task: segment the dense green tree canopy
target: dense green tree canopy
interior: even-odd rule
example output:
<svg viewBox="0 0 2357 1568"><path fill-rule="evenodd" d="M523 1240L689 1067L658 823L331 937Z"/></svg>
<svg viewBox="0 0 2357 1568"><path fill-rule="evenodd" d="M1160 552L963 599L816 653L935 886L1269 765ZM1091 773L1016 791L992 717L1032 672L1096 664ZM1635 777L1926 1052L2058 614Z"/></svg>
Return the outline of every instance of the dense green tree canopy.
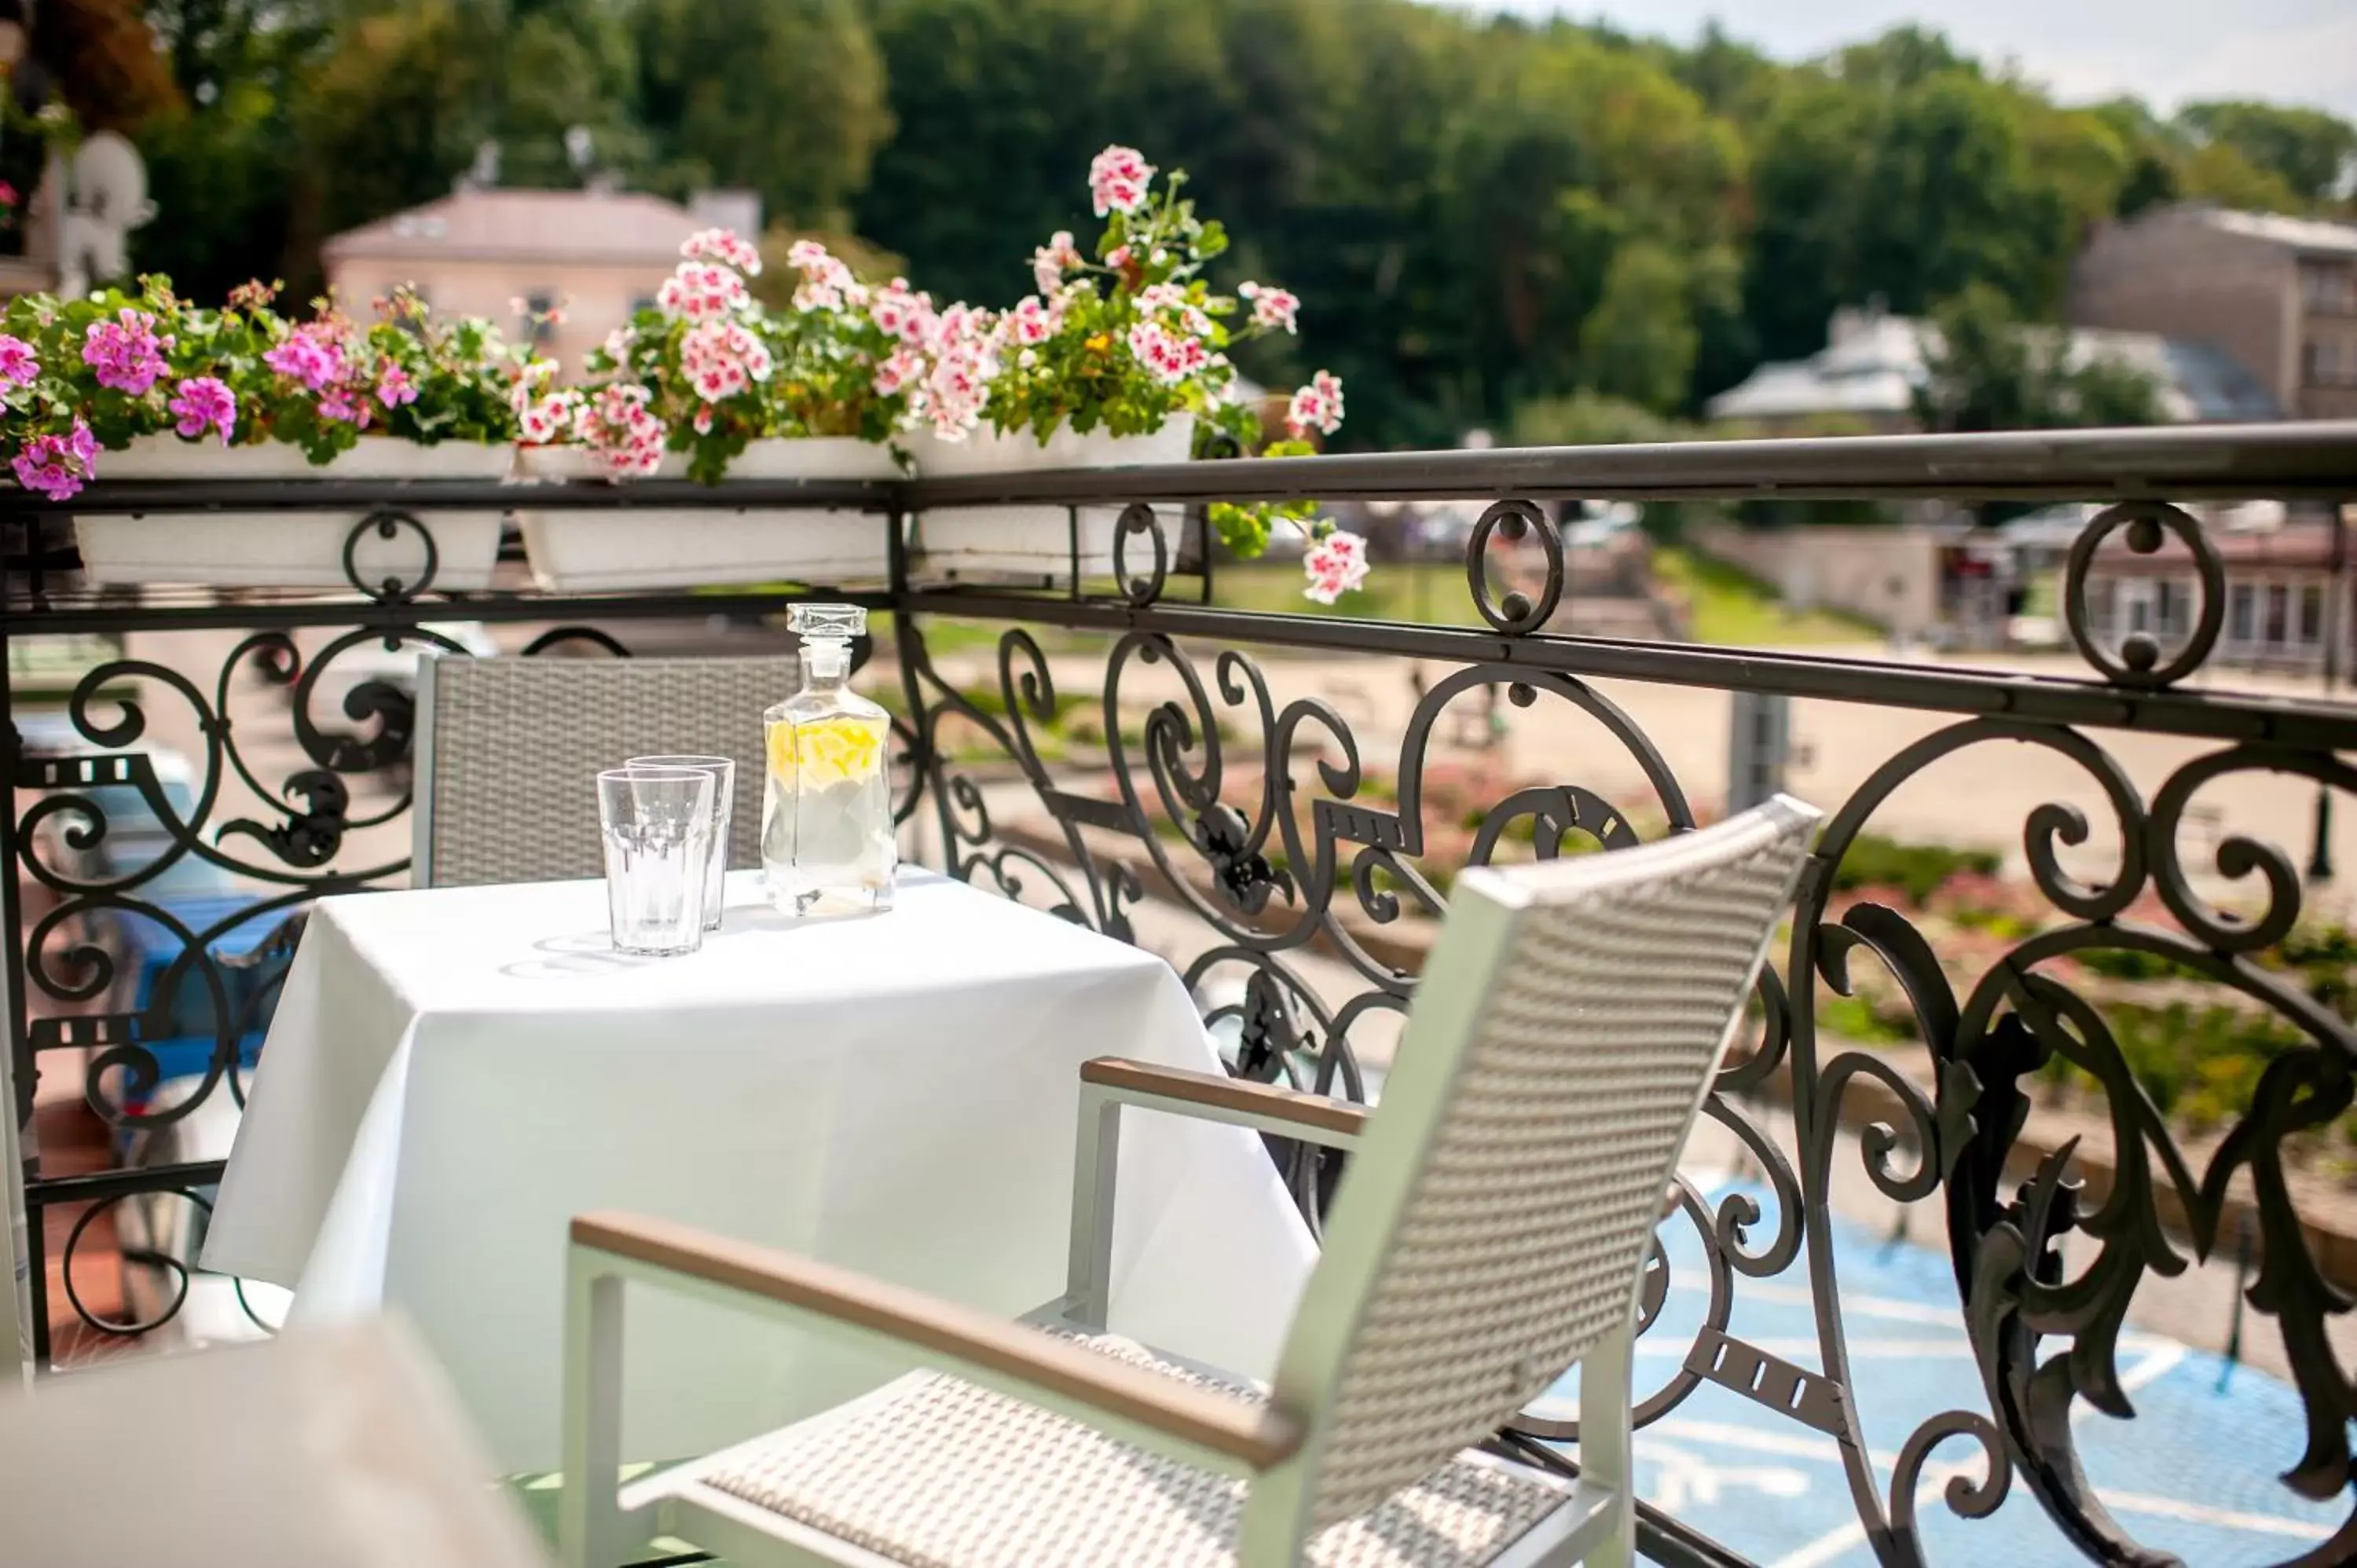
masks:
<svg viewBox="0 0 2357 1568"><path fill-rule="evenodd" d="M1254 344L1245 371L1277 386L1329 367L1349 385L1355 443L1437 443L1585 394L1676 418L1766 359L1811 352L1841 304L2052 320L2076 250L2093 223L2178 199L2310 211L2348 210L2357 127L2318 113L2244 102L2198 104L2166 118L2132 101L2070 108L1923 29L1901 28L1811 63L1778 63L1713 27L1688 46L1392 0L148 0L154 49L137 59L138 0L48 0L72 59L66 90L86 122L131 124L149 155L161 219L138 235L139 260L208 295L253 274L311 284L328 234L439 193L491 141L508 184L563 185L601 174L675 196L712 183L756 188L779 229L858 237L941 295L1006 306L1029 288L1029 251L1055 228L1090 229L1083 171L1095 150L1117 140L1194 176L1194 195L1236 238L1218 282L1275 278L1304 296L1303 334Z"/></svg>

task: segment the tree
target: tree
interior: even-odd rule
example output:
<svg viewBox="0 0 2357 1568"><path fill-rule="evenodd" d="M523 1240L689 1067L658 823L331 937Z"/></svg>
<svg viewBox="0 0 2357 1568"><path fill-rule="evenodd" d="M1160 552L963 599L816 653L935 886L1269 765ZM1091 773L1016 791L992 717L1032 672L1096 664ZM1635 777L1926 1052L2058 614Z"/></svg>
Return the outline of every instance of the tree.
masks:
<svg viewBox="0 0 2357 1568"><path fill-rule="evenodd" d="M1760 127L1751 191L1759 223L1745 295L1764 355L1791 358L1819 346L1833 306L1880 297L1897 312L1915 314L1977 282L1993 287L2019 312L2043 316L2056 308L2085 224L2112 210L2130 162L2109 126L2094 116L2065 117L2025 90L1959 61L1934 36L1902 28L1877 44L1844 52L1834 70L1800 68Z"/></svg>
<svg viewBox="0 0 2357 1568"><path fill-rule="evenodd" d="M856 0L642 0L636 17L641 117L677 176L754 188L778 220L811 227L837 226L867 183L874 155L893 130L881 56Z"/></svg>
<svg viewBox="0 0 2357 1568"><path fill-rule="evenodd" d="M169 72L159 58L138 0L49 0L33 9L33 55L57 73L59 91L85 129L129 132L175 105L178 96Z"/></svg>
<svg viewBox="0 0 2357 1568"><path fill-rule="evenodd" d="M1927 430L1946 432L2115 426L2157 424L2164 418L2158 385L2148 375L2114 358L2075 358L2066 330L2026 325L2001 294L1986 285L1973 285L1935 309L1925 342L1926 381L1916 392L1917 417Z"/></svg>
<svg viewBox="0 0 2357 1568"><path fill-rule="evenodd" d="M1621 245L1612 259L1598 302L1581 328L1579 344L1583 381L1596 392L1665 413L1684 404L1697 345L1685 265L1666 247L1648 241Z"/></svg>
<svg viewBox="0 0 2357 1568"><path fill-rule="evenodd" d="M302 74L323 52L330 33L324 5L277 0L152 0L145 10L157 58L171 73L177 102L142 124L134 136L145 160L158 219L131 234L135 267L166 273L191 297L215 301L242 282L285 274L299 156L291 107Z"/></svg>
<svg viewBox="0 0 2357 1568"><path fill-rule="evenodd" d="M2201 144L2230 148L2250 166L2278 179L2298 205L2314 207L2347 194L2357 167L2357 126L2321 111L2245 101L2221 101L2187 104L2178 114L2177 123Z"/></svg>
<svg viewBox="0 0 2357 1568"><path fill-rule="evenodd" d="M302 290L317 281L316 248L328 235L447 193L490 127L481 90L483 64L496 35L491 17L462 8L457 0L414 0L408 5L353 18L339 28L323 57L307 71L291 113L301 154L290 243L296 252L289 278Z"/></svg>

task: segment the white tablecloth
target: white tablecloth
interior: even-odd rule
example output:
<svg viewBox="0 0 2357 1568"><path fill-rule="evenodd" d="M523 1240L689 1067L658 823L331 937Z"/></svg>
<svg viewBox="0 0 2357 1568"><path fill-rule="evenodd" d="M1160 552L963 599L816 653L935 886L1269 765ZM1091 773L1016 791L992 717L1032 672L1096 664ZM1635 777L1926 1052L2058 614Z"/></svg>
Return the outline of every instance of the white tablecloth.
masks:
<svg viewBox="0 0 2357 1568"><path fill-rule="evenodd" d="M1104 1053L1208 1070L1216 1059L1177 975L1155 957L934 875L904 871L899 909L879 917L794 923L768 910L749 876L732 876L726 924L692 957L636 961L610 951L601 882L414 891L321 900L292 964L201 1258L206 1268L296 1287L296 1318L324 1319L398 1305L415 1322L506 1467L525 1471L556 1464L565 1221L577 1211L626 1208L801 1251L1011 1316L1062 1290L1081 1061ZM1254 1376L1268 1372L1314 1249L1253 1133L1162 1116L1125 1118L1112 1313L1116 1330ZM759 1432L861 1388L890 1369L712 1305L634 1289L629 1294L625 1440L635 1455L676 1458Z"/></svg>

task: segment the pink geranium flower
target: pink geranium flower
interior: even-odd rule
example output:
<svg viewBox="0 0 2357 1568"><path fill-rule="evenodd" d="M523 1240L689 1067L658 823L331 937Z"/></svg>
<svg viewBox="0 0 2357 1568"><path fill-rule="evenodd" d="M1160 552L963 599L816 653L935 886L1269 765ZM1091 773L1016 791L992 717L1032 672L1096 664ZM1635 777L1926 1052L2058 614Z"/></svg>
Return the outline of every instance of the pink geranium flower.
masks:
<svg viewBox="0 0 2357 1568"><path fill-rule="evenodd" d="M402 405L414 403L418 395L414 383L404 370L397 364L387 364L382 371L375 391L376 397L388 411Z"/></svg>
<svg viewBox="0 0 2357 1568"><path fill-rule="evenodd" d="M349 424L364 430L371 424L371 413L363 395L349 386L339 385L328 388L321 393L316 405L319 417L327 421Z"/></svg>
<svg viewBox="0 0 2357 1568"><path fill-rule="evenodd" d="M167 371L163 353L175 344L173 337L156 333L156 317L135 307L123 307L114 320L93 322L85 331L81 358L94 371L100 385L138 395L145 394Z"/></svg>
<svg viewBox="0 0 2357 1568"><path fill-rule="evenodd" d="M175 429L182 439L198 440L208 428L216 431L223 446L230 444L236 414L236 398L227 385L214 377L196 377L179 381L167 407L177 418Z"/></svg>
<svg viewBox="0 0 2357 1568"><path fill-rule="evenodd" d="M344 350L332 328L318 322L300 327L263 356L264 364L273 371L301 383L309 392L319 392L345 377L348 369Z"/></svg>
<svg viewBox="0 0 2357 1568"><path fill-rule="evenodd" d="M1313 602L1330 605L1362 584L1369 573L1364 537L1339 529L1329 532L1304 554L1304 569L1308 581L1303 596Z"/></svg>
<svg viewBox="0 0 2357 1568"><path fill-rule="evenodd" d="M78 493L93 471L96 443L86 423L77 416L68 435L47 434L27 438L11 463L20 485L56 500L63 500Z"/></svg>
<svg viewBox="0 0 2357 1568"><path fill-rule="evenodd" d="M38 360L28 344L12 335L0 333L0 381L25 387L31 384L38 379L40 368Z"/></svg>

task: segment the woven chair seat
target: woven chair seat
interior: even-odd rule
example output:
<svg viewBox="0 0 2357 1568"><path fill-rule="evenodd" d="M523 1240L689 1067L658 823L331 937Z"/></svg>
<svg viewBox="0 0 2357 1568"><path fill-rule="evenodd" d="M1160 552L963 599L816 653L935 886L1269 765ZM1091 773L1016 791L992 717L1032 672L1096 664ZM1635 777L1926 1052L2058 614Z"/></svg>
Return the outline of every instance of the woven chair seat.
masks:
<svg viewBox="0 0 2357 1568"><path fill-rule="evenodd" d="M1235 1563L1245 1483L1152 1454L1052 1412L942 1373L913 1373L857 1404L734 1449L699 1477L704 1484L909 1568L1226 1568ZM1312 1539L1306 1560L1316 1568L1483 1568L1572 1493L1569 1484L1535 1470L1469 1452L1362 1515L1329 1526ZM1114 1336L1071 1336L1090 1348L1199 1385L1219 1386L1256 1402L1265 1396L1254 1386L1208 1379Z"/></svg>

